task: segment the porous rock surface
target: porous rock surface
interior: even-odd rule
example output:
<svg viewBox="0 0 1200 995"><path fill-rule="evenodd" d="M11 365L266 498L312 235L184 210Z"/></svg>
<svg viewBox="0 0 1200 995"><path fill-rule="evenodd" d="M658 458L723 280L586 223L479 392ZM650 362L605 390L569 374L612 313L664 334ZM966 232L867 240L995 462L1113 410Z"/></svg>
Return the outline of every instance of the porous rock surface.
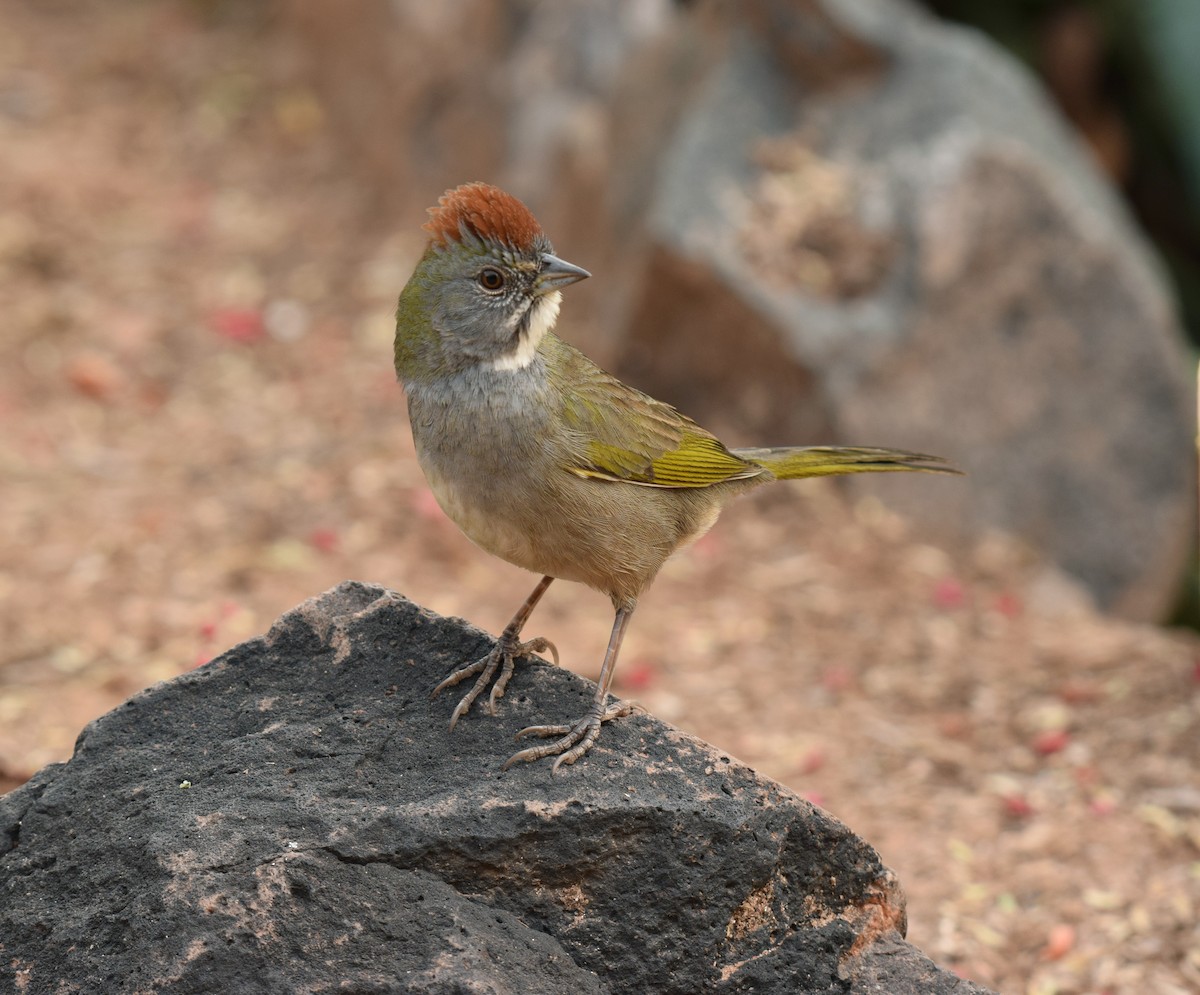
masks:
<svg viewBox="0 0 1200 995"><path fill-rule="evenodd" d="M520 668L495 718L472 712L452 735L445 728L453 696L430 701L429 690L448 670L487 651L489 638L460 621L441 618L382 588L346 583L284 615L265 637L242 644L200 669L145 691L85 728L69 763L50 766L0 801L0 990L18 992L531 992L780 992L979 993L982 989L940 970L904 941L904 898L874 850L830 816L695 739L639 713L610 725L586 760L553 776L547 763L500 770L516 729L581 713L592 691L585 681L548 665Z"/></svg>

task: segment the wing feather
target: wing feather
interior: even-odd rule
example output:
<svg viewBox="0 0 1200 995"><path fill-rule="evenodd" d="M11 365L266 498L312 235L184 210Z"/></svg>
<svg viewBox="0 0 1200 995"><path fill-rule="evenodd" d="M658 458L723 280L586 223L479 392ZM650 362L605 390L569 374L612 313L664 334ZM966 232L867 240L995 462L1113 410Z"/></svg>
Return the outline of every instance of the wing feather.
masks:
<svg viewBox="0 0 1200 995"><path fill-rule="evenodd" d="M556 336L548 335L544 348L554 352L549 365L550 375L557 378L568 442L560 458L565 469L579 476L665 488L699 488L764 474L764 468L729 451L718 439L669 405L656 400L611 376Z"/></svg>

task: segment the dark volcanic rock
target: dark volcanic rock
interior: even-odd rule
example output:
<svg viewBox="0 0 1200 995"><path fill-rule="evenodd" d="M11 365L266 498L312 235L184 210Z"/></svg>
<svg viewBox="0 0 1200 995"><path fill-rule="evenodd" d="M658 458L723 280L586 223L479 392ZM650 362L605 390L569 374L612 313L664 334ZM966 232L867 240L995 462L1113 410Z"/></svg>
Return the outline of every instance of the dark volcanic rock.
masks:
<svg viewBox="0 0 1200 995"><path fill-rule="evenodd" d="M547 763L500 771L518 727L581 713L591 693L585 681L550 666L522 667L494 719L473 711L451 735L445 729L453 697L429 700L429 689L451 668L486 651L488 637L456 620L442 619L387 591L351 582L286 614L265 637L245 643L199 670L148 690L87 727L69 764L51 766L0 801L0 990L24 992L634 992L980 992L979 988L939 970L903 941L904 905L897 883L873 850L830 816L701 743L641 714L611 724L586 760L552 777Z"/></svg>

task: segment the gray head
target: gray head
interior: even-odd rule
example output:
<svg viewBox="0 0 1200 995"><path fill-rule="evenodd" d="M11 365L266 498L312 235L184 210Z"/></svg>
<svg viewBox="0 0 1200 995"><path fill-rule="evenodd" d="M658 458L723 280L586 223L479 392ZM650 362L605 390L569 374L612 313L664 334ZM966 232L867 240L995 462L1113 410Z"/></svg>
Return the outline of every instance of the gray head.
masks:
<svg viewBox="0 0 1200 995"><path fill-rule="evenodd" d="M549 240L524 204L497 188L479 182L455 188L442 196L424 228L431 236L425 253L401 295L398 305L395 353L397 373L402 380L413 381L475 366L499 370L521 369L533 361L543 336L554 326L560 302L559 288L589 276L584 270L556 257Z"/></svg>

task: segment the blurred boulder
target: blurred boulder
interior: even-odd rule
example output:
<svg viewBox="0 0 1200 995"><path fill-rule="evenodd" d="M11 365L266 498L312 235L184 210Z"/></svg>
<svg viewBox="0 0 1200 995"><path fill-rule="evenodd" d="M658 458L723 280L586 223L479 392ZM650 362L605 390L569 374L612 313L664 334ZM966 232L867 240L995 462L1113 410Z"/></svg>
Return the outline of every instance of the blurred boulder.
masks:
<svg viewBox="0 0 1200 995"><path fill-rule="evenodd" d="M961 485L923 480L852 481L912 517L927 534L954 542L993 528L1014 533L1085 581L1102 607L1137 618L1162 619L1180 590L1195 515L1194 412L1183 340L1163 278L1121 205L1023 70L977 35L943 25L905 5L877 0L828 1L822 9L880 54L876 74L848 64L843 85L814 86L796 71L793 36L804 31L777 14L794 6L763 1L767 21L726 16L723 45L678 117L647 200L648 236L640 291L631 294L620 372L703 418L727 417L729 397L740 401L735 438L767 444L819 440L826 427L839 442L900 446L947 455L970 474ZM748 353L766 374L717 393L721 369L746 370ZM813 383L815 393L799 404L778 388L787 375ZM670 86L667 72L637 88ZM693 45L682 28L676 44Z"/></svg>
<svg viewBox="0 0 1200 995"><path fill-rule="evenodd" d="M332 110L376 191L389 193L396 217L412 225L443 188L468 179L491 178L527 199L562 252L598 275L573 291L563 330L606 365L743 444L826 442L899 446L947 455L970 473L964 481L852 480L857 493L877 493L935 540L966 543L988 529L1012 532L1084 581L1102 608L1139 619L1162 619L1178 593L1195 529L1195 412L1183 340L1162 275L1116 196L1025 71L980 36L939 22L902 0L748 0L744 3L576 0L561 4L468 0L441 6L369 0L355 20L295 1L286 20L305 42Z"/></svg>
<svg viewBox="0 0 1200 995"><path fill-rule="evenodd" d="M473 712L449 734L450 698L430 700L429 690L452 668L489 650L488 637L458 620L442 619L381 588L346 583L284 615L268 633L173 681L155 686L85 728L70 763L50 766L0 802L0 989L35 995L59 991L254 992L707 992L984 993L982 989L939 969L903 940L906 907L898 883L873 849L833 818L711 748L643 714L612 723L585 760L552 776L548 762L501 770L517 728L585 709L593 686L556 666L530 664L519 669L495 718Z"/></svg>
<svg viewBox="0 0 1200 995"><path fill-rule="evenodd" d="M608 145L609 104L631 53L676 24L677 10L672 0L579 0L550 4L534 0L455 0L435 5L419 0L358 0L351 17L339 4L314 4L304 0L274 0L277 25L293 40L301 62L350 155L346 165L362 174L372 195L390 212L421 211L444 189L472 179L486 179L512 189L543 210L566 171L577 184L589 176L596 185L620 165L621 153ZM575 214L589 205L575 201Z"/></svg>

